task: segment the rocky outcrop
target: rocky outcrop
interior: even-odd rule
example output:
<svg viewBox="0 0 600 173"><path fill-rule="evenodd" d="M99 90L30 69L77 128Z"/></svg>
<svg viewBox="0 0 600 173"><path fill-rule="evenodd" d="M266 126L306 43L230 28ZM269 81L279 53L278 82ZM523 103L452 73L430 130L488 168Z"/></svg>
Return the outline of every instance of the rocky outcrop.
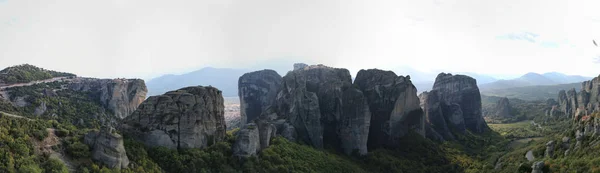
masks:
<svg viewBox="0 0 600 173"><path fill-rule="evenodd" d="M489 128L483 119L481 103L481 97L475 79L462 75L456 75L441 73L437 77L432 91L423 93L420 97L425 101L423 107L428 125L441 136L446 140L454 140L453 131L464 133L466 129L476 133L481 133ZM431 135L429 137L433 139Z"/></svg>
<svg viewBox="0 0 600 173"><path fill-rule="evenodd" d="M308 65L303 63L295 63L293 66L293 70L300 70L305 68L309 66Z"/></svg>
<svg viewBox="0 0 600 173"><path fill-rule="evenodd" d="M550 141L547 143L546 144L545 157L552 158L554 155L555 143L556 145L555 141Z"/></svg>
<svg viewBox="0 0 600 173"><path fill-rule="evenodd" d="M504 97L500 99L499 99L496 104L493 115L497 117L503 117L507 118L508 117L512 117L511 108L509 101L509 99L505 97Z"/></svg>
<svg viewBox="0 0 600 173"><path fill-rule="evenodd" d="M579 120L583 115L588 115L596 111L600 111L600 76L599 76L589 81L582 82L582 87L578 92L574 89L567 91L561 90L558 94L558 102L559 110L563 113L570 117L574 117L575 120Z"/></svg>
<svg viewBox="0 0 600 173"><path fill-rule="evenodd" d="M481 104L481 96L475 79L464 75L455 75L443 73L440 73L436 78L433 88L433 90L438 90L442 96L442 101L446 103L446 105L457 104L460 106L460 110L462 110L465 128L476 133L480 133L488 129L488 127L483 118ZM460 129L462 125L460 124L453 124L455 128Z"/></svg>
<svg viewBox="0 0 600 173"><path fill-rule="evenodd" d="M117 168L115 169L128 168L129 162L124 146L124 142L122 136L118 134L113 128L106 127L98 131L92 131L86 134L84 138L85 143L90 146L92 155L92 159L101 163L105 165L110 168Z"/></svg>
<svg viewBox="0 0 600 173"><path fill-rule="evenodd" d="M420 100L417 96L415 87L412 83L409 76L397 76L394 72L375 69L360 70L357 75L354 84L362 91L366 98L371 112L368 146L370 148L377 148L385 146L397 147L398 140L411 131L425 136L425 123L422 109L420 106Z"/></svg>
<svg viewBox="0 0 600 173"><path fill-rule="evenodd" d="M243 127L236 135L236 140L233 146L233 155L239 158L245 158L257 155L261 151L269 146L272 138L274 138L277 133L277 129L275 125L264 120L256 120Z"/></svg>
<svg viewBox="0 0 600 173"><path fill-rule="evenodd" d="M129 116L124 119L122 126L122 131L150 146L162 146L173 149L178 148L203 148L217 142L222 141L225 136L226 128L224 117L224 109L222 92L214 87L207 87L197 86L195 87L188 87L173 91L168 92L163 95L155 96L150 97L140 105L138 109Z"/></svg>
<svg viewBox="0 0 600 173"><path fill-rule="evenodd" d="M425 126L423 114L415 88L409 77L399 76L390 71L374 70L361 70L358 74L354 86L349 71L345 69L328 67L323 65L316 65L308 66L300 64L295 64L295 69L287 73L282 79L281 88L277 90L273 89L272 85L261 85L250 90L240 85L240 93L245 93L252 95L268 96L272 91L279 91L272 106L268 106L268 101L260 101L260 116L247 122L255 122L259 127L259 136L262 148L268 145L267 139L274 134L262 128L270 129L289 140L302 142L318 148L324 147L337 149L347 154L366 154L369 148L377 148L385 146L396 147L400 138L412 131L425 136ZM250 77L242 77L245 83L269 83ZM261 122L269 123L274 126L260 126ZM242 102L249 100L245 94L241 98ZM255 100L269 100L268 99L253 99ZM244 89L251 92L242 92Z"/></svg>
<svg viewBox="0 0 600 173"><path fill-rule="evenodd" d="M341 142L341 147L346 154L350 155L353 151L357 150L359 155L367 155L367 144L368 140L371 115L368 104L366 99L361 91L355 88L351 88L344 91L343 95L343 99L342 112L338 126L339 135Z"/></svg>
<svg viewBox="0 0 600 173"><path fill-rule="evenodd" d="M269 106L273 105L279 91L282 87L282 79L280 75L276 72L272 70L262 70L254 72L247 73L240 77L238 83L238 88L240 100L240 109L241 123L244 124L248 123L259 117Z"/></svg>
<svg viewBox="0 0 600 173"><path fill-rule="evenodd" d="M352 83L349 71L345 69L333 68L321 65L315 65L289 72L283 79L283 87L277 97L276 109L280 118L287 119L296 130L298 140L318 148L322 148L324 143L333 146L340 146L339 137L337 134L337 125L342 112L342 99L343 91L350 87Z"/></svg>
<svg viewBox="0 0 600 173"><path fill-rule="evenodd" d="M422 105L424 112L427 125L432 129L427 132L427 137L433 140L439 141L448 140L454 140L454 136L451 132L446 121L446 117L444 117L444 113L442 109L443 103L439 91L435 90L428 92L424 92L419 95L422 101Z"/></svg>
<svg viewBox="0 0 600 173"><path fill-rule="evenodd" d="M45 101L42 101L40 105L41 106L36 107L34 111L34 115L39 116L43 114L47 111L47 106Z"/></svg>
<svg viewBox="0 0 600 173"><path fill-rule="evenodd" d="M532 173L543 173L544 161L537 161L539 162L535 162L532 166L531 169L532 167Z"/></svg>
<svg viewBox="0 0 600 173"><path fill-rule="evenodd" d="M254 123L249 123L242 129L237 133L236 137L236 141L233 146L232 151L233 149L233 155L239 158L245 158L256 155L260 150L261 149L259 129L257 125Z"/></svg>
<svg viewBox="0 0 600 173"><path fill-rule="evenodd" d="M70 82L68 87L73 90L78 91L88 92L98 97L99 101L103 106L112 111L117 118L122 119L133 113L144 100L146 98L147 90L146 86L143 80L139 79L103 79L81 78L76 78Z"/></svg>

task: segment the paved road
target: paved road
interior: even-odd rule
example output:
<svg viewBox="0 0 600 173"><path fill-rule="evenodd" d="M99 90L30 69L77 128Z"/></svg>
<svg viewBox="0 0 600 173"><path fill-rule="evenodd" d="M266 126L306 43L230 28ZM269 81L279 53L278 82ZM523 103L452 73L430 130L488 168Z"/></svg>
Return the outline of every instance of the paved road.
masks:
<svg viewBox="0 0 600 173"><path fill-rule="evenodd" d="M57 77L53 78L44 80L33 81L28 83L20 83L3 86L0 86L0 90L3 90L8 88L24 86L30 86L36 84L42 83L46 83L63 80L66 81L72 80L73 79L68 79L68 77Z"/></svg>

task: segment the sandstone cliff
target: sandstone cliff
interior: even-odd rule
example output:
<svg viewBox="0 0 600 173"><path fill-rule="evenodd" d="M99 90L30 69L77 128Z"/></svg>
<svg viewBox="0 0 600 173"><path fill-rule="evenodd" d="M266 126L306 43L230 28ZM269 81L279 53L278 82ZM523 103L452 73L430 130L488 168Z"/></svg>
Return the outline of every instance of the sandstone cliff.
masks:
<svg viewBox="0 0 600 173"><path fill-rule="evenodd" d="M173 91L168 92L163 95L155 96L150 97L140 105L138 109L129 116L125 118L121 127L123 132L143 142L149 146L162 146L173 149L178 148L203 148L217 142L222 141L225 135L226 129L224 117L224 110L223 99L221 91L213 87L207 87L197 86L195 87L188 87Z"/></svg>

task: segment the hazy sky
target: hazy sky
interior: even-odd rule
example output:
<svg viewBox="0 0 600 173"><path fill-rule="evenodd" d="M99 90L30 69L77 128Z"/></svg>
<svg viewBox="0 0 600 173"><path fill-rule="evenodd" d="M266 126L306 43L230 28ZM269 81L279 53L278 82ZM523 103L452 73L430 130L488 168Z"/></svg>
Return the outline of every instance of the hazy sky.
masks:
<svg viewBox="0 0 600 173"><path fill-rule="evenodd" d="M600 56L600 47L593 47L592 39L600 40L600 1L596 0L411 0L301 0L192 0L186 1L126 0L0 0L0 68L23 63L28 63L51 69L76 73L81 76L102 77L134 77L147 78L168 73L181 73L207 66L236 68L267 67L273 62L302 61L311 64L321 63L332 66L349 68L353 73L362 68L398 69L403 66L423 71L446 71L512 75L530 72L545 72L554 71L591 76L597 76L600 72L600 64L594 62L594 58Z"/></svg>

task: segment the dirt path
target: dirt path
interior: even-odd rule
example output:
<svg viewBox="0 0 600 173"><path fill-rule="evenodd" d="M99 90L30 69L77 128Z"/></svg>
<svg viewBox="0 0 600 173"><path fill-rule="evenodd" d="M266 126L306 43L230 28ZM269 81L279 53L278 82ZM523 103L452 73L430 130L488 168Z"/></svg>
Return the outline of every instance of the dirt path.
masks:
<svg viewBox="0 0 600 173"><path fill-rule="evenodd" d="M17 118L23 118L25 119L32 120L30 119L29 118L18 115L16 115L0 111L0 114L4 116L7 116Z"/></svg>
<svg viewBox="0 0 600 173"><path fill-rule="evenodd" d="M66 156L65 156L63 151L55 151L52 147L60 144L60 139L56 136L55 131L55 129L51 128L47 128L49 129L45 129L48 131L48 135L44 140L40 141L35 141L34 143L36 147L35 146L35 151L37 154L44 155L48 155L50 159L51 158L56 159L60 161L65 164L66 167L68 168L69 172L75 172L77 166L75 166L71 160Z"/></svg>

